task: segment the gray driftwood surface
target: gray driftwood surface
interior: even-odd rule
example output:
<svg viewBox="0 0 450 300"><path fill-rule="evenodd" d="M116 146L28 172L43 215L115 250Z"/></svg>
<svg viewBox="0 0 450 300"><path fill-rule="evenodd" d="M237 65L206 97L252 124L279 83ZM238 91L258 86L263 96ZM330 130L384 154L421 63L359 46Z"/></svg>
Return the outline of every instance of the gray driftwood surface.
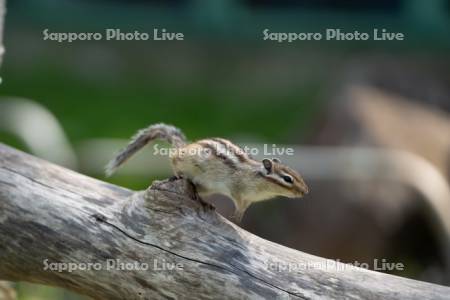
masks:
<svg viewBox="0 0 450 300"><path fill-rule="evenodd" d="M15 281L26 281L62 287L98 299L214 299L218 298L243 299L450 299L450 288L361 269L349 268L342 270L334 268L315 268L311 263L324 263L325 259L304 253L264 240L234 225L213 211L204 209L184 180L154 182L148 190L136 192L84 176L0 144L0 279ZM50 263L96 263L102 267L97 270L53 271L44 269L44 260ZM148 263L148 270L134 270L106 269L107 258L129 263ZM296 270L280 269L288 265ZM165 266L165 270L154 269L155 261L159 269ZM280 268L274 267L277 262Z"/></svg>

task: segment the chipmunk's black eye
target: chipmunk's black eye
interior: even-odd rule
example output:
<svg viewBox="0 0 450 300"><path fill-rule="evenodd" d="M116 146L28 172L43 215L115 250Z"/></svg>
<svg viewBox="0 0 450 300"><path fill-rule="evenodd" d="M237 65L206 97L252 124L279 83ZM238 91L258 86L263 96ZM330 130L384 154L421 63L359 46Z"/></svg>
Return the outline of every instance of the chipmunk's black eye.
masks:
<svg viewBox="0 0 450 300"><path fill-rule="evenodd" d="M285 175L282 177L285 182L289 183L293 183L293 178L291 176Z"/></svg>

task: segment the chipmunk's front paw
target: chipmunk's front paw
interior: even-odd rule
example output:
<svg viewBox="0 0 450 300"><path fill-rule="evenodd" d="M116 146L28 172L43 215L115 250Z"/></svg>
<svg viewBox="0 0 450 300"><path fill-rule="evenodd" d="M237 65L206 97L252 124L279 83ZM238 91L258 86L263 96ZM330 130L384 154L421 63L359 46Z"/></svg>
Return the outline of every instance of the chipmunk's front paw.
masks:
<svg viewBox="0 0 450 300"><path fill-rule="evenodd" d="M240 224L242 220L244 213L240 211L235 211L233 215L231 216L232 220L235 220L233 221L237 224Z"/></svg>

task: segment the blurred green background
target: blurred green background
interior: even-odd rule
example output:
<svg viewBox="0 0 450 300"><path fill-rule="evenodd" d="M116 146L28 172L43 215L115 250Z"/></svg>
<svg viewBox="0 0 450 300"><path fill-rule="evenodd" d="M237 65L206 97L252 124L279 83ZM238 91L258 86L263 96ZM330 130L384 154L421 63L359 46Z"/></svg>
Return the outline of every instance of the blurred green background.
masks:
<svg viewBox="0 0 450 300"><path fill-rule="evenodd" d="M6 51L1 72L0 96L15 96L31 99L42 105L55 115L75 150L83 141L100 138L128 138L138 129L157 122L171 123L183 129L191 140L211 136L221 136L240 141L274 143L314 144L328 106L347 67L374 57L414 61L432 58L447 64L450 45L450 1L282 1L268 0L200 1L196 0L136 1L102 0L90 1L23 0L8 2L4 40ZM295 42L291 44L262 41L262 29L283 32L322 31L326 28L341 28L345 31L370 31L376 27L404 33L408 37L402 42L357 41L351 42L322 41L318 42ZM123 31L151 32L155 27L185 33L185 41L169 42L141 41L78 41L71 43L44 42L42 31L47 28L53 32L102 32L106 28L119 28ZM78 299L68 292L21 283L18 287L19 299ZM134 189L144 189L152 179L144 176L119 174L110 181ZM0 141L28 151L20 137L0 131ZM78 171L103 179L103 175L80 164ZM440 110L448 104L444 102L434 103ZM402 275L415 277L413 260L411 273ZM268 205L265 209L268 217L272 208ZM169 174L154 174L155 179Z"/></svg>

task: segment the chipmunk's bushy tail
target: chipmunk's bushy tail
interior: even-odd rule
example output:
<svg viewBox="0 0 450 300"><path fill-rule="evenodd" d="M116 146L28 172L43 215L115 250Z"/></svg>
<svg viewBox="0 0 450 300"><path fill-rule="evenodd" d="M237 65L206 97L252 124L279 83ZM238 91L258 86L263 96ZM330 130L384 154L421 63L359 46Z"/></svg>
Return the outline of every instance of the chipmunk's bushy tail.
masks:
<svg viewBox="0 0 450 300"><path fill-rule="evenodd" d="M150 142L154 140L159 139L166 141L174 147L178 148L184 146L186 143L186 139L185 135L181 131L181 130L173 126L161 123L159 123L140 130L133 136L129 144L116 155L107 165L105 169L106 176L111 176L116 170L119 167L133 155L142 148Z"/></svg>

